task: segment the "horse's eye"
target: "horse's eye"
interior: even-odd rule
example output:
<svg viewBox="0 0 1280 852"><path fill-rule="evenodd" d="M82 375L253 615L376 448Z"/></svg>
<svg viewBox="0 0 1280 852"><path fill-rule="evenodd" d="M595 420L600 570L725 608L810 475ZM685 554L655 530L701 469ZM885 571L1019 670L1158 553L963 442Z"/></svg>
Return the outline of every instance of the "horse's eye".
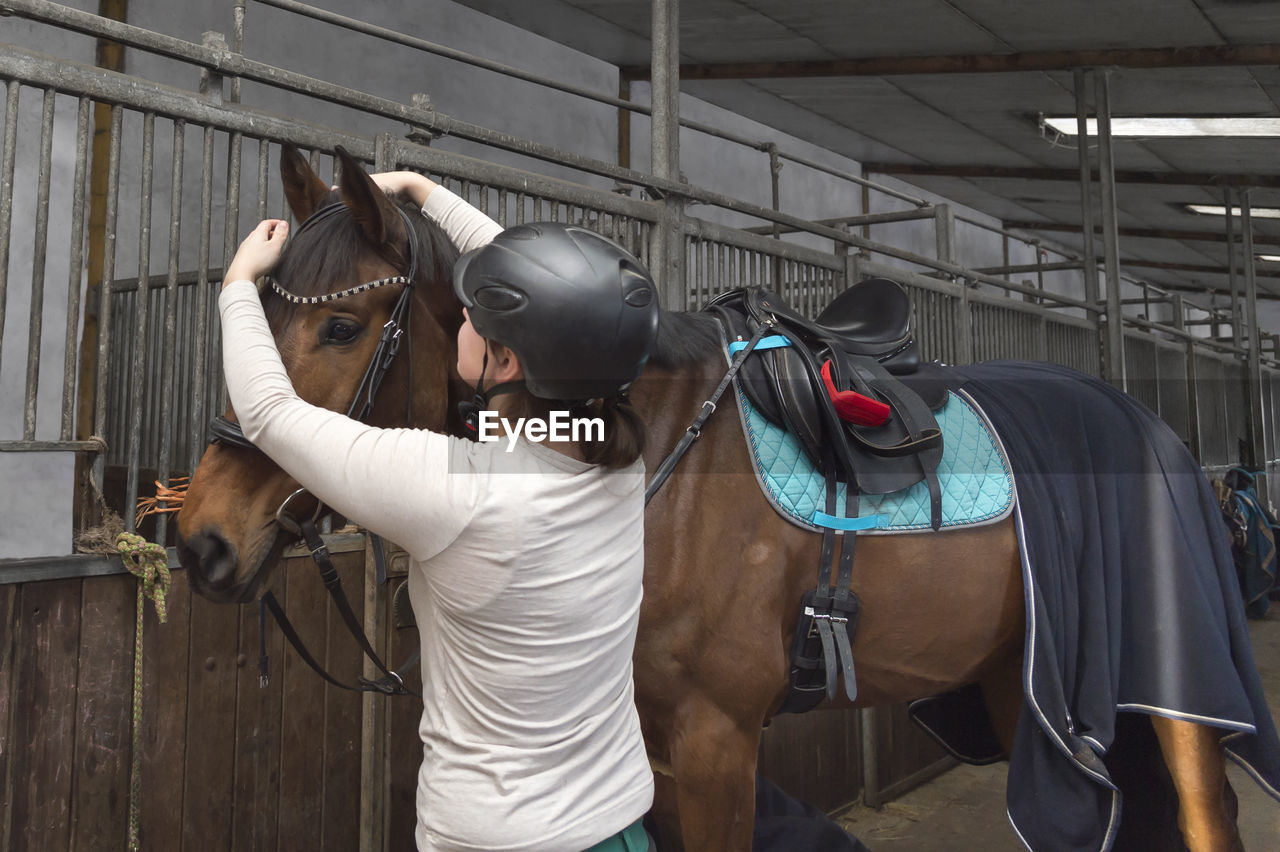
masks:
<svg viewBox="0 0 1280 852"><path fill-rule="evenodd" d="M351 342L359 335L361 328L357 323L348 319L337 318L330 321L324 328L321 335L321 342L339 344Z"/></svg>

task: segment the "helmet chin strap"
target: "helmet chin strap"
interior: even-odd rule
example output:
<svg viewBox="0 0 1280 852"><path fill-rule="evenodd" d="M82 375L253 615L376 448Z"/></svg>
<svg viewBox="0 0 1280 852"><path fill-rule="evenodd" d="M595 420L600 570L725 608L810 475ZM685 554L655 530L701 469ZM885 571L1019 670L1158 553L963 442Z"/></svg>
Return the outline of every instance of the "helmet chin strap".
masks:
<svg viewBox="0 0 1280 852"><path fill-rule="evenodd" d="M482 362L482 369L476 385L476 392L472 400L458 403L458 410L468 431L474 434L478 434L479 428L479 417L481 412L488 409L490 400L494 397L506 393L525 388L527 383L523 380L518 380L496 384L488 389L484 389L484 377L487 370L488 356L488 348L486 344Z"/></svg>

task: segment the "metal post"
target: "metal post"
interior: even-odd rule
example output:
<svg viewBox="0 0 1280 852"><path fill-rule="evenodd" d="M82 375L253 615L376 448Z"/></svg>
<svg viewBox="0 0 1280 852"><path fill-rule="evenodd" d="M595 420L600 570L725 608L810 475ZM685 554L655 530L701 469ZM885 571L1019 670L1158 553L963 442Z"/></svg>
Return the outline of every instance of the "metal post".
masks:
<svg viewBox="0 0 1280 852"><path fill-rule="evenodd" d="M1077 145L1080 175L1082 226L1083 240L1085 301L1095 305L1099 300L1099 294L1096 256L1094 246L1092 175L1088 145L1089 136L1087 130L1087 97L1086 74L1085 69L1075 69L1073 76L1076 105L1077 131Z"/></svg>
<svg viewBox="0 0 1280 852"><path fill-rule="evenodd" d="M679 181L679 0L652 0L652 19L651 98L652 102L651 131L652 168L654 176L674 181ZM686 293L682 275L683 241L681 200L668 196L664 200L663 220L653 229L654 239L651 261L652 272L664 294L663 304L668 310L679 311L686 307Z"/></svg>
<svg viewBox="0 0 1280 852"><path fill-rule="evenodd" d="M1196 385L1195 344L1188 339L1184 344L1186 361L1185 370L1185 379L1187 390L1188 445L1199 464L1201 461L1200 435L1197 386ZM1182 294L1170 294L1170 303L1172 314L1172 324L1178 331L1186 331L1185 309Z"/></svg>
<svg viewBox="0 0 1280 852"><path fill-rule="evenodd" d="M1106 365L1104 375L1108 381L1121 390L1127 390L1124 348L1120 274L1118 254L1118 226L1110 115L1109 72L1100 69L1095 74L1103 235L1106 282Z"/></svg>
<svg viewBox="0 0 1280 852"><path fill-rule="evenodd" d="M625 108L619 107L617 118L617 146L618 150L617 163L621 168L631 168L631 111ZM619 80L618 97L623 100L630 101L631 97L631 79L620 75Z"/></svg>
<svg viewBox="0 0 1280 852"><path fill-rule="evenodd" d="M1247 382L1246 395L1249 417L1246 437L1250 458L1241 461L1258 473L1256 480L1256 490L1261 499L1270 504L1265 474L1267 461L1265 451L1261 361L1261 340L1257 310L1256 262L1253 249L1250 199L1250 190L1240 190L1241 227L1245 257L1244 269L1246 303L1245 308L1249 334L1248 343Z"/></svg>
<svg viewBox="0 0 1280 852"><path fill-rule="evenodd" d="M233 28L231 49L234 53L243 54L244 32L244 25L246 6L246 0L233 0ZM231 81L230 98L231 103L240 103L241 97L241 81L239 77L233 77Z"/></svg>
<svg viewBox="0 0 1280 852"><path fill-rule="evenodd" d="M1232 336L1233 345L1238 349L1242 348L1242 337L1239 280L1237 274L1232 193L1230 187L1223 187L1223 194L1227 248ZM1218 336L1215 326L1214 337Z"/></svg>

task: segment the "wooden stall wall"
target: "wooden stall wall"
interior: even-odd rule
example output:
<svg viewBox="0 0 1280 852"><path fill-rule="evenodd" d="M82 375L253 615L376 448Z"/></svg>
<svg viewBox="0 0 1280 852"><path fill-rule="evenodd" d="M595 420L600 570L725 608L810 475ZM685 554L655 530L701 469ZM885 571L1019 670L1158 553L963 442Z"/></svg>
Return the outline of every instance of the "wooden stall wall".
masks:
<svg viewBox="0 0 1280 852"><path fill-rule="evenodd" d="M372 837L389 849L412 848L414 783L421 754L416 733L419 699L374 697L370 706L388 720L378 747L384 754L385 777L367 784L362 777L362 696L327 685L289 649L273 623L268 623L269 683L259 686L259 630L257 606L216 605L190 593L184 571L175 571L168 601L168 623L160 624L150 602L145 615L139 831L142 849L169 852L217 850L362 849ZM130 574L0 585L0 613L9 627L0 636L0 848L14 852L124 850L128 833L136 580ZM352 683L361 673L361 656L332 607L309 559L288 559L274 580L277 594L304 641L337 678ZM354 551L333 558L358 614L363 616L364 552ZM384 792L378 826L361 825L361 790ZM414 630L390 638L396 660L418 639ZM378 605L389 607L390 588L381 586Z"/></svg>

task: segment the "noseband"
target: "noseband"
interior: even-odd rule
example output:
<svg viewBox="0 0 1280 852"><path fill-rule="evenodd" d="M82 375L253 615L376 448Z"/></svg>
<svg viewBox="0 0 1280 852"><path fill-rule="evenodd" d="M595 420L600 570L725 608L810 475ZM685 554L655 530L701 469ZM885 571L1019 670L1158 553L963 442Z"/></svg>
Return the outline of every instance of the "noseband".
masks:
<svg viewBox="0 0 1280 852"><path fill-rule="evenodd" d="M385 675L377 681L360 677L355 688L336 680L319 665L305 647L272 592L268 591L261 599L260 628L264 633L259 664L261 686L267 684L267 664L265 635L265 612L270 611L286 637L306 663L327 681L343 689L409 695L417 694L406 688L400 675L386 666L376 652L351 608L327 549L315 526L325 507L319 499L311 516L300 520L289 512L291 503L307 494L306 488L299 488L285 499L275 513L276 523L288 532L303 538L319 570L321 578L349 631L369 658ZM373 280L345 290L313 297L298 296L271 279L273 291L292 304L313 305L333 301L390 285L404 285L386 323L372 357L346 413L348 417L364 422L372 410L378 390L398 353L402 337L410 342L406 425L413 424L412 405L413 391L410 325L413 288L418 266L417 241L411 222L403 210L396 208L403 222L408 240L408 268L405 274ZM218 415L210 421L211 444L223 443L247 449L257 449L245 436L239 424ZM298 229L298 235L316 223L348 208L337 201L314 212ZM386 574L381 541L374 536L374 551L378 561L378 581L385 582ZM417 661L416 649L400 670L404 670Z"/></svg>

